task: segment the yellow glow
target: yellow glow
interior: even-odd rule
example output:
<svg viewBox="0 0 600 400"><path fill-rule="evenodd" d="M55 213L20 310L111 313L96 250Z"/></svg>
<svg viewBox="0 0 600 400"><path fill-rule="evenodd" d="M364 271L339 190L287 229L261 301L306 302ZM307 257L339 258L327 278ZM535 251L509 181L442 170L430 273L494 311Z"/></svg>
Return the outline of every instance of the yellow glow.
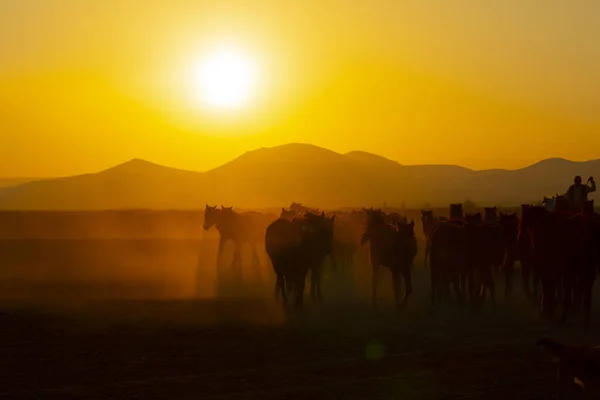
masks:
<svg viewBox="0 0 600 400"><path fill-rule="evenodd" d="M228 0L118 1L32 0L0 2L0 177L36 177L69 175L97 171L135 157L171 166L202 171L219 166L249 150L292 142L307 142L342 152L359 149L379 154L406 164L457 164L472 168L519 168L548 157L563 157L575 160L597 159L600 146L600 49L595 40L600 34L600 1L531 3L515 0L496 2L417 0L328 1Z"/></svg>
<svg viewBox="0 0 600 400"><path fill-rule="evenodd" d="M219 109L233 110L246 106L252 99L256 91L257 75L256 67L249 57L236 49L219 49L218 51L211 53L203 60L199 64L195 70L195 88L198 92L200 100L205 105Z"/></svg>

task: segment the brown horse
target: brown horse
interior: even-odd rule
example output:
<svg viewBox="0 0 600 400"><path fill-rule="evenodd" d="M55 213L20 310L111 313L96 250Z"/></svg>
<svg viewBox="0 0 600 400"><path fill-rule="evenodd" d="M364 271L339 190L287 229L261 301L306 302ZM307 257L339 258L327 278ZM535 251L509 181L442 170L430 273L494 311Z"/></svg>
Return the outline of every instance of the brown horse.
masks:
<svg viewBox="0 0 600 400"><path fill-rule="evenodd" d="M467 273L466 267L467 263L468 239L464 221L456 220L437 224L431 233L430 247L431 291L431 301L433 305L443 295L449 295L449 291L450 285L452 285L459 305L464 305L464 293Z"/></svg>
<svg viewBox="0 0 600 400"><path fill-rule="evenodd" d="M364 226L362 222L354 217L351 213L346 214L336 215L334 227L334 233L332 253L332 266L339 275L343 275L349 272L355 263L358 254L361 248L360 241Z"/></svg>
<svg viewBox="0 0 600 400"><path fill-rule="evenodd" d="M294 308L299 311L303 305L303 295L307 273L311 271L311 297L322 299L321 286L321 271L323 260L331 251L333 236L333 228L335 217L327 218L324 214L318 215L308 213L303 217L297 217L292 220L280 219L274 222L266 229L265 238L265 249L270 258L277 277L277 286L283 298L284 305L287 301L286 288L292 288L295 296Z"/></svg>
<svg viewBox="0 0 600 400"><path fill-rule="evenodd" d="M543 313L549 318L553 317L556 306L556 294L561 288L563 296L563 306L560 318L561 324L565 323L575 295L575 305L580 306L583 301L585 315L584 324L589 325L592 290L596 274L596 241L594 219L582 214L572 214L556 211L549 211L542 207L531 207L523 218L523 228L531 230L533 249L535 254L541 265L542 300L541 304Z"/></svg>
<svg viewBox="0 0 600 400"><path fill-rule="evenodd" d="M377 293L379 272L382 265L388 267L392 273L393 287L397 310L405 306L412 291L411 266L417 251L416 239L414 235L414 222L406 224L398 222L394 225L388 223L389 218L382 210L364 209L367 219L367 227L360 242L364 245L368 240L370 244L370 254L372 270L372 299L373 307L377 309ZM401 276L405 279L406 294L403 300L400 296Z"/></svg>
<svg viewBox="0 0 600 400"><path fill-rule="evenodd" d="M264 239L263 233L270 222L275 218L272 216L254 212L238 213L231 207L222 207L220 209L206 205L204 220L204 229L208 231L211 227L215 226L219 232L220 236L218 249L217 266L219 266L225 244L229 241L234 242L235 246L232 267L237 267L241 266L241 251L243 244L248 244L252 248L253 258L253 266L258 269L260 266L260 262L257 250L259 245Z"/></svg>

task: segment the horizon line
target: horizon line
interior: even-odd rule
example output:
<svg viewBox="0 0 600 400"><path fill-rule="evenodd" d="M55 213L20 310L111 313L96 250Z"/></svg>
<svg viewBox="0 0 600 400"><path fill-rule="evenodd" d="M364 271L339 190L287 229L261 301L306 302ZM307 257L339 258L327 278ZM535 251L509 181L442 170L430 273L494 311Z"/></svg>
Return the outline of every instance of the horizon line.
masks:
<svg viewBox="0 0 600 400"><path fill-rule="evenodd" d="M475 169L456 164L433 164L429 163L425 164L404 164L397 160L383 156L377 153L358 149L351 150L347 152L340 152L332 150L326 147L304 142L291 142L289 143L273 146L264 146L245 151L225 162L216 166L203 171L190 169L185 169L180 167L157 163L146 158L134 157L129 158L119 163L111 165L100 170L90 172L76 173L69 175L43 176L0 176L0 180L26 180L35 181L66 178L77 176L91 175L103 172L136 161L141 161L161 167L202 174L207 173L220 167L236 160L246 154L262 150L281 148L282 147L296 145L313 147L329 151L342 156L345 156L351 153L359 152L383 158L392 162L396 162L403 167L427 167L434 166L462 168L474 172L497 171L518 171L549 160L560 160L575 163L585 163L600 160L599 158L577 161L558 156L550 157L538 160L519 168L497 168Z"/></svg>

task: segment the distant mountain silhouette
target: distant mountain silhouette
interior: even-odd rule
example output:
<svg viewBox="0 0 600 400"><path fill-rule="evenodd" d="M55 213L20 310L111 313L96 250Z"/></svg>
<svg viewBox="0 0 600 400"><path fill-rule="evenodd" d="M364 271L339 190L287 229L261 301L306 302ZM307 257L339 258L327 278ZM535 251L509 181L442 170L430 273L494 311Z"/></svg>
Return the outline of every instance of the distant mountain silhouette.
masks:
<svg viewBox="0 0 600 400"><path fill-rule="evenodd" d="M219 167L203 173L165 167L143 160L135 159L100 172L64 178L41 180L0 188L0 209L59 209L172 208L197 208L209 204L234 205L238 207L267 207L287 205L293 201L324 207L394 204L405 202L408 206L421 206L425 201L436 206L470 199L479 204L515 205L540 200L542 196L565 192L575 175L600 177L600 160L574 162L558 158L547 159L519 170L493 170L475 171L455 165L425 165L407 166L374 154L358 151L341 154L313 145L294 143L281 146L250 151Z"/></svg>
<svg viewBox="0 0 600 400"><path fill-rule="evenodd" d="M0 178L0 188L4 188L19 185L25 183L31 182L36 180L40 180L37 178Z"/></svg>
<svg viewBox="0 0 600 400"><path fill-rule="evenodd" d="M397 161L391 160L381 156L372 153L361 151L351 151L353 152L346 153L345 156L355 161L360 162L367 166L374 167L380 167L395 168L401 165Z"/></svg>

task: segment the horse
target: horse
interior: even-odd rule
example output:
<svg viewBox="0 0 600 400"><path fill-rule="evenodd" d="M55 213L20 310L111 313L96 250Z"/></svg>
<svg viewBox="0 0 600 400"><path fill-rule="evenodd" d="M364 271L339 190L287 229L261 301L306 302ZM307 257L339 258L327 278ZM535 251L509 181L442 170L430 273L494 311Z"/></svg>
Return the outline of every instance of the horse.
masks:
<svg viewBox="0 0 600 400"><path fill-rule="evenodd" d="M541 303L542 311L546 317L553 318L556 306L556 294L562 285L563 301L563 309L560 318L561 324L565 324L572 301L572 293L576 295L576 305L582 304L579 299L583 297L585 312L585 324L589 324L589 309L587 301L591 302L591 288L595 280L596 270L594 263L594 252L595 248L592 219L580 214L571 214L555 211L549 211L540 206L534 206L523 216L522 225L532 232L532 243L535 256L543 267L541 271L542 299Z"/></svg>
<svg viewBox="0 0 600 400"><path fill-rule="evenodd" d="M203 230L209 230L214 225L219 232L220 236L218 248L217 263L219 267L225 244L229 241L233 241L235 245L234 256L231 266L234 267L241 265L241 250L244 243L249 244L252 249L253 265L257 270L260 266L260 261L257 250L259 245L264 239L262 234L267 226L274 218L268 215L253 212L239 213L233 210L233 207L225 207L221 206L221 209L206 205Z"/></svg>
<svg viewBox="0 0 600 400"><path fill-rule="evenodd" d="M332 259L332 267L336 270L345 274L354 263L356 256L360 249L360 238L362 233L363 225L362 221L354 217L351 212L347 214L336 215L334 230L333 246L331 255Z"/></svg>
<svg viewBox="0 0 600 400"><path fill-rule="evenodd" d="M533 227L523 226L523 220L527 220L534 206L527 204L522 204L521 209L521 219L519 223L517 238L518 256L521 266L521 272L524 290L528 298L536 303L539 299L539 291L541 276L541 265L533 247ZM532 291L530 284L534 285Z"/></svg>
<svg viewBox="0 0 600 400"><path fill-rule="evenodd" d="M317 215L321 213L318 209L307 207L299 203L292 202L290 206L290 210L293 210L298 215L304 215L307 213L311 213Z"/></svg>
<svg viewBox="0 0 600 400"><path fill-rule="evenodd" d="M464 218L463 207L462 203L452 203L454 204L450 204L450 213L449 215L450 219L459 219L459 220Z"/></svg>
<svg viewBox="0 0 600 400"><path fill-rule="evenodd" d="M484 207L485 216L484 217L484 222L489 223L493 223L498 221L498 211L496 206L492 207Z"/></svg>
<svg viewBox="0 0 600 400"><path fill-rule="evenodd" d="M468 250L466 256L466 263L467 273L463 275L463 281L467 282L471 279L472 284L469 284L469 292L471 296L471 307L478 307L485 298L486 293L489 289L493 303L495 300L495 283L493 278L492 269L495 263L499 263L499 244L498 235L499 229L497 224L493 223L484 223L481 213L474 214L465 214L465 220L467 223L464 227L467 233L467 238ZM480 288L479 293L473 291L478 287Z"/></svg>
<svg viewBox="0 0 600 400"><path fill-rule="evenodd" d="M330 253L333 239L333 225L336 217L328 218L323 214L319 215L308 213L301 217L296 217L291 220L279 219L270 224L265 233L265 249L271 260L277 279L276 287L282 295L284 304L287 302L286 287L292 287L294 292L294 309L298 311L303 308L303 295L307 273L311 271L311 297L323 300L320 285L320 275L322 263L326 255Z"/></svg>
<svg viewBox="0 0 600 400"><path fill-rule="evenodd" d="M441 222L448 220L443 217L438 217L434 216L434 211L431 209L422 209L421 211L422 217L421 215L422 227L423 231L426 241L426 245L424 262L424 266L427 267L427 264L430 252L431 240L431 234L435 226Z"/></svg>
<svg viewBox="0 0 600 400"><path fill-rule="evenodd" d="M290 220L296 216L297 214L295 210L293 209L289 209L282 208L281 210L280 217L281 219L285 219Z"/></svg>
<svg viewBox="0 0 600 400"><path fill-rule="evenodd" d="M468 242L467 232L465 228L466 222L459 220L452 220L437 224L431 232L430 246L431 296L431 303L436 304L436 298L440 298L443 294L449 295L450 285L452 285L460 306L464 305L464 294L465 284L463 277L471 277L466 269L467 262Z"/></svg>
<svg viewBox="0 0 600 400"><path fill-rule="evenodd" d="M515 263L518 258L518 241L519 219L515 212L506 214L500 211L499 220L499 233L500 247L502 255L502 265L505 277L505 298L512 292L514 268Z"/></svg>
<svg viewBox="0 0 600 400"><path fill-rule="evenodd" d="M398 310L405 306L412 291L411 266L417 251L414 233L414 220L407 224L397 221L395 225L388 223L388 218L382 210L364 209L367 219L367 227L361 239L362 246L369 240L372 272L372 300L373 308L377 310L377 298L378 276L382 265L387 267L391 270L396 306ZM404 278L406 290L405 297L401 300L400 293L401 276Z"/></svg>

